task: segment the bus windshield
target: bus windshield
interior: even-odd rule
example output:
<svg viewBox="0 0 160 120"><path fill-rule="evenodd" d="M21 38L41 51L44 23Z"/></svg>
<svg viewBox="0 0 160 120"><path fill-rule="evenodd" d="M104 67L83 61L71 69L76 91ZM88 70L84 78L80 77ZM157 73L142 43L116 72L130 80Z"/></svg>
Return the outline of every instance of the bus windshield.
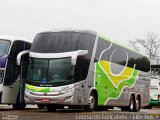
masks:
<svg viewBox="0 0 160 120"><path fill-rule="evenodd" d="M52 86L56 86L69 84L73 82L73 66L71 64L71 58L52 59L40 59L30 58L29 69L29 75L28 82L34 83L37 84L52 84Z"/></svg>
<svg viewBox="0 0 160 120"><path fill-rule="evenodd" d="M0 57L1 57L9 52L8 51L10 45L10 41L6 40L2 40L1 38L0 43Z"/></svg>

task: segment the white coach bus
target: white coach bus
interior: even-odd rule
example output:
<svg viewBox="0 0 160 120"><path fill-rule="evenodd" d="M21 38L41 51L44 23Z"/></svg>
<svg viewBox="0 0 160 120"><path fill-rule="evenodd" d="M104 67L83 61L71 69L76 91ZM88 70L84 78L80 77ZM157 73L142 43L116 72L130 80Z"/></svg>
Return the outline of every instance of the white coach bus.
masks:
<svg viewBox="0 0 160 120"><path fill-rule="evenodd" d="M25 84L25 99L26 103L32 103L45 106L48 111L53 111L60 107L66 106L73 107L83 106L85 110L90 111L96 110L98 108L102 108L119 107L123 110L134 111L136 112L140 110L141 107L148 105L149 101L150 77L150 62L148 58L138 52L118 43L107 37L105 37L93 31L83 30L63 30L59 31L53 31L38 33L35 37L31 47L31 51L24 51L19 54L17 59L19 65L21 62L21 58L24 54L29 53L28 76L27 80Z"/></svg>
<svg viewBox="0 0 160 120"><path fill-rule="evenodd" d="M24 100L21 104L20 99L20 66L19 66L16 64L18 52L19 54L21 51L28 50L30 49L31 43L27 40L22 38L7 36L2 36L1 34L0 39L0 103L3 104L12 104L13 108L16 109L21 109L25 108Z"/></svg>

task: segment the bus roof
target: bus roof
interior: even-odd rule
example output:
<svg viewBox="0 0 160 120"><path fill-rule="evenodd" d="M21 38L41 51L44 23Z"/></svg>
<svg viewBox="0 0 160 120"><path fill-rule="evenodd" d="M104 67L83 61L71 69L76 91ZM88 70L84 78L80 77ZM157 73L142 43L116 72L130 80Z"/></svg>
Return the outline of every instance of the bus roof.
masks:
<svg viewBox="0 0 160 120"><path fill-rule="evenodd" d="M28 39L20 37L9 36L5 35L0 35L0 39L7 40L11 40L9 41L13 42L17 40L25 41L30 43L32 42L28 40Z"/></svg>
<svg viewBox="0 0 160 120"><path fill-rule="evenodd" d="M97 35L97 32L91 30L87 30L73 29L54 29L54 30L42 32L39 33L41 33L54 32L76 32L85 33L89 33Z"/></svg>
<svg viewBox="0 0 160 120"><path fill-rule="evenodd" d="M127 49L142 55L148 58L147 56L139 52L133 48L129 48L128 46L121 43L117 41L112 39L112 38L101 34L97 32L92 30L88 30L74 29L55 29L50 31L40 32L40 33L55 32L75 32L86 33L90 33L98 36L99 37L103 38L104 40L109 41L115 44L123 47Z"/></svg>

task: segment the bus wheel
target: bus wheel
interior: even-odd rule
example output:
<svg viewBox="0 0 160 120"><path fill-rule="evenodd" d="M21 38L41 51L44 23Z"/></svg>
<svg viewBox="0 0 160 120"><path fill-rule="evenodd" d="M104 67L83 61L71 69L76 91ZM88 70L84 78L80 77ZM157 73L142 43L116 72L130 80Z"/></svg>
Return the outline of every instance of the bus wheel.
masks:
<svg viewBox="0 0 160 120"><path fill-rule="evenodd" d="M96 96L94 92L91 92L90 97L89 95L88 105L84 107L85 111L89 111L90 112L96 110L97 104Z"/></svg>
<svg viewBox="0 0 160 120"><path fill-rule="evenodd" d="M46 106L43 104L37 104L37 107L40 109L45 109Z"/></svg>
<svg viewBox="0 0 160 120"><path fill-rule="evenodd" d="M47 111L52 112L56 111L56 107L54 105L50 104L51 105L46 105L46 107Z"/></svg>
<svg viewBox="0 0 160 120"><path fill-rule="evenodd" d="M17 104L12 104L13 109L20 110L25 109L26 105L25 103L15 103Z"/></svg>
<svg viewBox="0 0 160 120"><path fill-rule="evenodd" d="M141 98L137 97L135 103L135 110L133 111L137 112L140 111L141 104L140 99Z"/></svg>
<svg viewBox="0 0 160 120"><path fill-rule="evenodd" d="M130 100L129 109L128 107L129 111L129 112L133 112L135 107L135 101L133 96L131 96Z"/></svg>
<svg viewBox="0 0 160 120"><path fill-rule="evenodd" d="M25 109L26 105L24 102L20 103L20 96L18 94L17 100L15 104L12 104L13 109L20 110L21 110Z"/></svg>

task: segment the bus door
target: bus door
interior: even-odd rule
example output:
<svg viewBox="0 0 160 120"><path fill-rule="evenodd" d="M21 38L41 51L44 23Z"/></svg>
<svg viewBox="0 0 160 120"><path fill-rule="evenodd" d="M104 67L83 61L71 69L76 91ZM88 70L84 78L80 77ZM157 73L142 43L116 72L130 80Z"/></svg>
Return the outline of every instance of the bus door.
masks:
<svg viewBox="0 0 160 120"><path fill-rule="evenodd" d="M29 56L28 52L27 54L25 54L21 56L20 71L20 102L22 103L26 102L24 100L24 96L25 84L27 80L28 70Z"/></svg>

